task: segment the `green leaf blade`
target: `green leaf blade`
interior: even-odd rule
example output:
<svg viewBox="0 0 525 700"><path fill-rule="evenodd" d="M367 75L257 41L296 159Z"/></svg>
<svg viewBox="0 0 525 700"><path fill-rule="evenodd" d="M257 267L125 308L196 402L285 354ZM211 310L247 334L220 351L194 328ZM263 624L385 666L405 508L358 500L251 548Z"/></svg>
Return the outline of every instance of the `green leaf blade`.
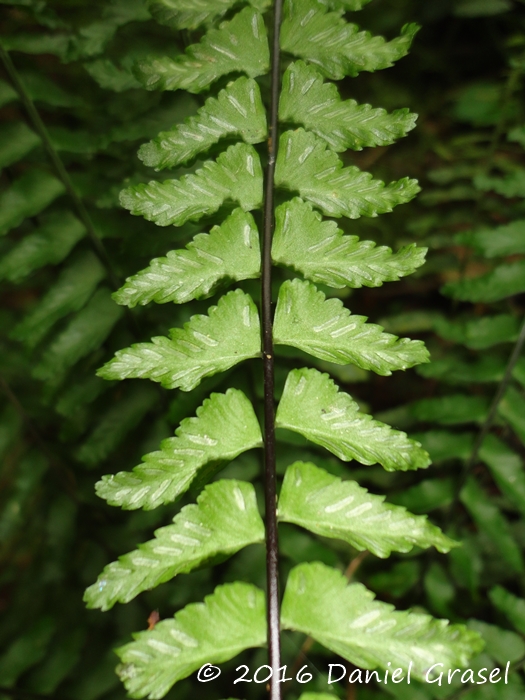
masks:
<svg viewBox="0 0 525 700"><path fill-rule="evenodd" d="M43 225L33 233L26 236L10 251L0 261L0 279L6 279L12 282L18 282L35 270L49 264L57 264L66 258L76 244L85 235L85 229L78 219L68 211L62 211L51 214L45 218Z"/></svg>
<svg viewBox="0 0 525 700"><path fill-rule="evenodd" d="M300 129L286 132L281 136L275 174L275 182L277 186L296 192L303 198L313 203L326 215L336 217L344 216L351 219L356 219L362 216L376 217L378 214L391 212L395 206L410 201L420 190L417 181L405 178L386 185L382 181L373 179L371 174L361 171L356 166L344 167L338 156L328 148L327 143L314 134Z"/></svg>
<svg viewBox="0 0 525 700"><path fill-rule="evenodd" d="M142 88L141 84L134 76L129 67L128 69L121 67L109 59L102 58L84 64L85 69L97 84L105 90L110 90L118 93L133 89Z"/></svg>
<svg viewBox="0 0 525 700"><path fill-rule="evenodd" d="M8 649L0 658L0 677L7 688L14 687L21 676L42 661L50 649L52 639L56 629L56 620L51 616L41 614L26 627Z"/></svg>
<svg viewBox="0 0 525 700"><path fill-rule="evenodd" d="M0 171L4 168L18 162L40 144L40 138L23 122L18 123L4 124L0 130Z"/></svg>
<svg viewBox="0 0 525 700"><path fill-rule="evenodd" d="M82 309L94 293L98 285L105 277L106 271L96 256L90 251L76 259L62 271L56 283L44 296L36 306L15 328L12 333L12 337L23 342L32 347L37 345L57 321L71 313ZM27 249L28 245L23 243L29 239L24 239L20 245Z"/></svg>
<svg viewBox="0 0 525 700"><path fill-rule="evenodd" d="M446 340L462 344L471 349L478 350L486 349L498 344L512 342L517 339L519 330L518 319L510 314L499 314L491 316L484 316L480 318L473 318L467 317L463 320L456 321L443 317L436 318L434 325L435 332Z"/></svg>
<svg viewBox="0 0 525 700"><path fill-rule="evenodd" d="M191 0L150 0L149 5L149 9L153 16L159 23L167 25L176 29L195 29L202 25L211 23L215 19L224 15L230 8L234 6L236 0L213 0L206 2L202 2L197 5Z"/></svg>
<svg viewBox="0 0 525 700"><path fill-rule="evenodd" d="M525 197L525 171L522 169L516 169L515 171L505 175L503 177L497 176L492 176L482 173L478 173L474 178L474 184L477 189L483 192L492 190L505 198Z"/></svg>
<svg viewBox="0 0 525 700"><path fill-rule="evenodd" d="M495 228L485 228L461 233L455 236L455 241L460 244L472 247L486 257L490 258L502 256L521 254L525 254L525 220L521 219L506 225Z"/></svg>
<svg viewBox="0 0 525 700"><path fill-rule="evenodd" d="M384 503L384 496L373 495L353 481L343 481L311 463L295 462L286 471L279 499L278 514L281 521L295 523L321 536L342 539L360 551L367 550L379 557L386 558L394 551L409 552L414 546L425 547L435 546L440 552L448 552L456 543L448 538L424 516L414 516L404 508Z"/></svg>
<svg viewBox="0 0 525 700"><path fill-rule="evenodd" d="M6 234L12 229L17 227L27 218L35 216L41 212L65 191L63 183L53 176L44 171L34 170L29 170L14 182L11 187L0 195L0 236Z"/></svg>
<svg viewBox="0 0 525 700"><path fill-rule="evenodd" d="M417 369L418 374L426 378L436 379L449 384L491 383L501 381L504 375L505 367L505 359L492 356L483 355L476 361L469 360L465 361L452 354L439 360L435 360L429 365Z"/></svg>
<svg viewBox="0 0 525 700"><path fill-rule="evenodd" d="M251 145L239 144L231 146L214 161L208 161L194 174L184 176L179 180L156 181L131 187L122 191L120 197L121 205L135 215L140 215L160 226L176 225L180 226L189 221L196 221L206 215L214 214L225 201L236 201L245 212L259 208L262 202L262 170L259 156Z"/></svg>
<svg viewBox="0 0 525 700"><path fill-rule="evenodd" d="M409 414L415 422L423 422L436 423L442 425L457 425L467 423L481 423L486 417L488 410L488 403L485 397L458 393L426 399L422 399L414 402L408 406Z"/></svg>
<svg viewBox="0 0 525 700"><path fill-rule="evenodd" d="M498 410L499 415L507 421L515 432L523 445L525 445L525 399L522 393L514 386L510 386L507 390L502 400L499 405Z"/></svg>
<svg viewBox="0 0 525 700"><path fill-rule="evenodd" d="M415 127L417 115L410 113L408 109L401 109L389 114L383 109L374 109L368 104L359 105L355 100L341 100L337 87L332 83L324 83L322 76L314 66L310 66L301 61L297 61L289 66L284 75L279 107L279 114L281 121L290 122L304 126L306 130L312 131L325 140L334 151L342 151L352 149L358 151L366 147L390 145L404 136Z"/></svg>
<svg viewBox="0 0 525 700"><path fill-rule="evenodd" d="M481 487L473 477L469 477L465 485L460 492L460 498L474 520L479 529L485 533L492 541L504 561L517 573L523 573L525 569L525 563L519 547L512 535L509 523L496 505L492 503Z"/></svg>
<svg viewBox="0 0 525 700"><path fill-rule="evenodd" d="M525 468L521 457L504 442L495 436L489 434L485 439L480 450L480 457L488 467L502 493L518 508L525 519Z"/></svg>
<svg viewBox="0 0 525 700"><path fill-rule="evenodd" d="M162 336L153 338L151 343L140 343L117 352L115 358L98 371L98 375L109 380L129 378L147 378L160 383L165 388L178 388L189 392L198 385L203 378L231 368L243 360L259 356L261 347L259 318L257 309L250 296L238 289L222 296L217 305L210 307L208 316L196 315L181 329L171 329L170 338Z"/></svg>
<svg viewBox="0 0 525 700"><path fill-rule="evenodd" d="M294 56L315 64L325 77L335 80L340 80L346 76L354 76L363 71L371 72L389 67L407 54L414 37L419 28L416 24L404 25L400 36L389 42L379 36L372 36L368 31L360 31L357 25L345 22L341 17L339 12L328 12L326 7L314 0L286 0L281 31L281 48Z"/></svg>
<svg viewBox="0 0 525 700"><path fill-rule="evenodd" d="M266 627L264 594L253 585L239 582L217 587L212 595L206 597L204 603L190 604L176 614L174 619L164 620L157 624L153 630L136 634L135 641L116 650L123 663L117 670L130 696L136 698L148 697L153 700L162 698L177 681L185 678L205 664L218 664L229 660L247 648L263 646L266 641Z"/></svg>
<svg viewBox="0 0 525 700"><path fill-rule="evenodd" d="M221 17L237 4L239 0L201 0L197 3L193 0L150 0L149 9L157 21L177 29L195 29L203 25L209 25L216 19ZM269 0L250 0L250 5L262 12L269 6Z"/></svg>
<svg viewBox="0 0 525 700"><path fill-rule="evenodd" d="M174 90L183 89L193 93L198 93L206 89L220 77L233 72L245 73L251 78L266 74L269 66L269 50L266 29L261 14L249 6L242 10L229 22L225 22L217 29L210 29L199 43L189 46L184 55L175 59L164 57L141 62L136 69L137 77L147 90Z"/></svg>
<svg viewBox="0 0 525 700"><path fill-rule="evenodd" d="M91 352L99 348L106 339L114 326L123 315L123 310L112 301L109 290L101 286L82 310L76 315L68 325L49 346L32 373L36 378L55 383L61 382L67 371L82 358Z"/></svg>
<svg viewBox="0 0 525 700"><path fill-rule="evenodd" d="M244 452L262 445L261 431L251 403L240 390L230 389L224 394L212 394L197 411L196 417L184 419L176 431L176 437L161 442L161 450L144 456L143 463L130 472L120 472L116 475L106 476L96 484L97 494L111 505L117 505L130 510L141 508L151 510L162 504L173 502L188 489L200 470L209 463L211 469L225 464Z"/></svg>
<svg viewBox="0 0 525 700"><path fill-rule="evenodd" d="M19 95L9 83L5 81L1 80L0 83L0 107L3 107L8 104L19 99Z"/></svg>
<svg viewBox="0 0 525 700"><path fill-rule="evenodd" d="M187 573L217 555L230 556L250 544L264 541L264 525L258 511L254 487L249 483L232 480L223 480L207 485L197 500L197 504L185 506L173 520L174 524L158 529L155 533L155 539L140 545L135 551L120 557L118 561L107 565L96 583L87 588L84 599L90 608L110 609L116 602L127 603L143 591L153 588L181 573Z"/></svg>
<svg viewBox="0 0 525 700"><path fill-rule="evenodd" d="M166 257L154 259L148 268L127 279L126 284L112 296L118 303L132 308L139 304L143 305L153 301L160 303L174 302L180 304L195 299L201 299L210 296L220 281L226 278L237 281L259 277L261 264L260 253L259 234L252 215L237 208L220 226L215 226L209 234L198 234L185 250L169 251Z"/></svg>
<svg viewBox="0 0 525 700"><path fill-rule="evenodd" d="M388 471L424 468L429 464L428 454L422 449L419 443L409 440L405 434L375 420L369 415L360 413L357 405L349 395L338 391L337 387L327 374L323 374L313 369L291 370L287 379L283 394L276 415L276 426L297 432L313 442L321 445L344 461L356 460L367 465L379 463Z"/></svg>
<svg viewBox="0 0 525 700"><path fill-rule="evenodd" d="M333 221L323 221L319 213L313 210L312 205L296 197L276 208L276 227L272 248L272 259L278 264L292 267L314 283L320 283L335 288L380 287L384 282L394 281L411 274L425 262L426 248L418 248L414 243L405 246L395 253L387 246L377 246L371 241L361 241L355 236L345 236Z"/></svg>
<svg viewBox="0 0 525 700"><path fill-rule="evenodd" d="M122 443L124 439L140 422L158 402L158 395L151 385L140 384L132 387L130 392L124 394L125 400L110 406L108 410L104 411L94 428L76 452L77 459L89 468L95 467L111 455L114 450Z"/></svg>
<svg viewBox="0 0 525 700"><path fill-rule="evenodd" d="M194 116L169 131L162 132L153 140L141 147L138 153L139 157L145 164L158 170L174 167L192 160L196 155L207 150L221 139L228 136L239 136L248 144L259 143L265 139L267 131L266 116L258 84L252 79L241 77L219 92L217 98L210 97Z"/></svg>
<svg viewBox="0 0 525 700"><path fill-rule="evenodd" d="M333 10L358 11L368 4L371 0L323 0L323 4Z"/></svg>
<svg viewBox="0 0 525 700"><path fill-rule="evenodd" d="M65 60L71 43L72 36L66 33L46 34L41 32L35 33L18 32L5 37L2 42L5 50L10 51L17 51L29 54L51 54Z"/></svg>
<svg viewBox="0 0 525 700"><path fill-rule="evenodd" d="M365 370L372 370L380 375L389 376L395 370L408 368L423 362L429 362L429 354L422 341L413 341L382 332L381 326L366 323L366 317L353 315L343 305L339 299L328 299L311 283L296 279L292 281L285 281L280 288L273 329L275 344L292 345L320 359L339 364L352 363Z"/></svg>
<svg viewBox="0 0 525 700"><path fill-rule="evenodd" d="M501 265L490 272L479 277L460 280L456 282L449 282L442 287L441 292L445 295L462 301L492 303L525 291L525 259Z"/></svg>
<svg viewBox="0 0 525 700"><path fill-rule="evenodd" d="M449 625L448 621L434 619L429 616L410 612L393 611L393 606L372 600L375 596L360 583L349 584L343 574L320 563L313 563L296 566L289 575L282 607L282 624L285 629L299 630L311 636L332 651L362 668L387 668L389 662L406 670L412 661L412 675L423 680L428 668L435 663L442 663L444 668L467 667L470 657L482 649L483 643L480 636L461 625Z"/></svg>
<svg viewBox="0 0 525 700"><path fill-rule="evenodd" d="M514 595L501 586L496 586L489 591L489 597L494 606L505 614L514 627L523 635L525 635L525 600Z"/></svg>

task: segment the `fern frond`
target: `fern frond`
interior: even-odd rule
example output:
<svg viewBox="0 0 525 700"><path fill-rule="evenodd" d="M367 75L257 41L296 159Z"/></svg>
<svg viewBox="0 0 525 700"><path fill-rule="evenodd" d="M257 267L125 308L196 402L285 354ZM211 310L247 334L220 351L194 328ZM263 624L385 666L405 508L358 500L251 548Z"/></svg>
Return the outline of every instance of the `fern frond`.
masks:
<svg viewBox="0 0 525 700"><path fill-rule="evenodd" d="M414 546L425 547L435 546L440 552L447 552L457 544L442 533L440 529L428 522L426 516L414 516L401 507L383 503L386 497L373 495L353 481L344 481L311 463L296 462L287 468L279 499L278 514L281 521L294 523L324 537L342 539L360 551L367 549L378 557L388 557L392 551L409 552Z"/></svg>
<svg viewBox="0 0 525 700"><path fill-rule="evenodd" d="M2 42L4 50L9 51L18 51L22 53L33 54L51 54L65 60L71 48L72 35L68 33L61 33L51 34L49 33L20 32L4 37Z"/></svg>
<svg viewBox="0 0 525 700"><path fill-rule="evenodd" d="M110 4L103 9L103 21L107 22L115 26L120 27L132 22L146 21L152 18L144 0L113 0Z"/></svg>
<svg viewBox="0 0 525 700"><path fill-rule="evenodd" d="M6 234L12 229L17 227L27 218L35 216L41 212L65 191L63 183L55 177L44 171L33 169L25 173L0 195L0 236Z"/></svg>
<svg viewBox="0 0 525 700"><path fill-rule="evenodd" d="M314 134L301 129L286 132L280 137L279 152L276 165L275 180L276 185L299 193L301 197L314 203L325 215L337 217L345 216L354 219L364 216L374 217L379 214L392 211L395 206L410 201L420 190L417 181L405 178L387 185L379 180L373 180L371 174L362 171L355 166L344 168L340 159L328 146L326 142Z"/></svg>
<svg viewBox="0 0 525 700"><path fill-rule="evenodd" d="M138 304L175 302L181 304L194 299L206 298L214 291L220 280L227 279L238 281L260 277L261 260L258 230L251 214L236 209L220 226L213 227L209 234L198 234L185 250L169 251L166 257L154 259L148 268L127 279L126 284L112 296L120 304L133 307Z"/></svg>
<svg viewBox="0 0 525 700"><path fill-rule="evenodd" d="M525 388L525 359L522 355L522 357L518 359L512 371L512 375L521 386L521 387Z"/></svg>
<svg viewBox="0 0 525 700"><path fill-rule="evenodd" d="M140 62L136 70L137 79L149 90L173 90L184 89L191 93L199 93L206 89L220 77L233 72L246 73L251 79L266 73L269 66L269 52L266 29L262 16L252 8L248 7L241 10L230 22L225 22L217 29L210 29L199 43L187 47L185 55L172 59L168 57L156 58Z"/></svg>
<svg viewBox="0 0 525 700"><path fill-rule="evenodd" d="M525 291L525 260L518 261L498 266L492 271L479 277L468 279L463 279L456 282L449 282L442 287L441 292L445 295L463 301L492 303Z"/></svg>
<svg viewBox="0 0 525 700"><path fill-rule="evenodd" d="M474 441L474 435L470 432L455 432L443 430L429 430L429 431L414 434L414 438L421 442L423 446L429 453L433 463L437 463L452 459L459 459L466 460L471 453Z"/></svg>
<svg viewBox="0 0 525 700"><path fill-rule="evenodd" d="M131 432L158 402L158 394L151 385L140 383L139 386L134 386L131 391L124 395L124 399L111 406L100 417L94 428L76 452L77 459L88 467L93 468L109 457Z"/></svg>
<svg viewBox="0 0 525 700"><path fill-rule="evenodd" d="M454 479L450 477L446 478L426 479L400 493L393 495L392 502L399 506L403 506L415 513L422 513L426 514L438 508L449 506L454 500L456 492L456 484ZM424 443L424 436L418 436L430 453L434 463L440 461L435 458L427 444Z"/></svg>
<svg viewBox="0 0 525 700"><path fill-rule="evenodd" d="M62 318L74 311L82 309L93 294L99 283L106 275L106 271L98 259L93 253L87 252L67 266L60 275L56 283L29 314L16 326L12 333L12 337L22 341L31 347L36 346L54 324ZM27 250L28 246L26 238L18 245ZM49 235L44 238L45 243L49 241ZM52 226L51 233L56 230Z"/></svg>
<svg viewBox="0 0 525 700"><path fill-rule="evenodd" d="M515 628L523 635L525 635L525 599L518 597L511 593L501 586L496 586L489 591L489 597L494 606L506 616Z"/></svg>
<svg viewBox="0 0 525 700"><path fill-rule="evenodd" d="M485 191L493 191L502 196L508 198L521 197L525 197L525 170L520 168L515 171L508 174L502 177L492 176L485 174L478 174L474 179L474 184L477 190Z"/></svg>
<svg viewBox="0 0 525 700"><path fill-rule="evenodd" d="M257 309L250 296L238 288L221 297L217 306L210 307L208 316L196 315L181 329L171 329L170 338L162 336L153 338L151 343L141 343L117 352L115 358L98 371L98 375L106 379L147 378L160 383L165 388L178 388L190 392L203 378L225 370L246 359L259 356L261 348L259 318Z"/></svg>
<svg viewBox="0 0 525 700"><path fill-rule="evenodd" d="M161 528L155 532L155 539L140 545L137 550L120 557L118 561L107 565L95 583L87 589L84 599L91 608L110 609L116 602L127 603L143 591L153 588L181 573L187 573L216 556L228 557L248 545L264 541L264 525L258 511L254 487L249 483L232 480L223 480L208 485L199 496L196 504L185 506L169 526Z"/></svg>
<svg viewBox="0 0 525 700"><path fill-rule="evenodd" d="M274 344L294 346L320 359L339 364L352 363L363 369L372 370L378 374L388 377L394 370L403 369L425 362L429 362L429 354L422 341L405 339L384 332L380 325L366 323L366 317L351 314L339 299L326 299L325 294L317 289L312 283L296 279L284 282L280 289L274 321Z"/></svg>
<svg viewBox="0 0 525 700"><path fill-rule="evenodd" d="M319 0L320 3L327 6L331 10L358 11L368 4L372 0Z"/></svg>
<svg viewBox="0 0 525 700"><path fill-rule="evenodd" d="M87 102L82 98L68 90L64 89L44 75L43 71L20 71L20 77L29 95L33 101L39 101L50 106L66 108L85 107ZM19 99L19 95L11 86L0 80L0 106L4 106L14 101Z"/></svg>
<svg viewBox="0 0 525 700"><path fill-rule="evenodd" d="M293 55L315 64L324 76L338 81L347 76L354 76L363 71L374 71L390 67L393 63L406 55L419 28L417 24L408 24L403 27L400 36L389 42L379 36L372 36L368 31L360 31L357 25L348 23L340 16L341 12L328 12L318 0L286 0L283 21L281 29L281 49Z"/></svg>
<svg viewBox="0 0 525 700"><path fill-rule="evenodd" d="M226 136L240 136L246 143L253 144L263 141L267 134L266 116L258 84L253 79L241 77L219 92L217 98L210 97L194 116L169 131L162 132L153 140L139 148L138 156L146 165L158 169L171 168L187 162Z"/></svg>
<svg viewBox="0 0 525 700"><path fill-rule="evenodd" d="M517 318L509 314L499 314L477 318L467 318L463 320L453 320L443 317L437 317L434 322L434 328L439 337L464 345L470 349L479 350L486 349L498 344L512 342L517 339L519 328Z"/></svg>
<svg viewBox="0 0 525 700"><path fill-rule="evenodd" d="M322 76L314 66L310 66L301 61L296 61L288 67L283 77L283 83L279 105L279 116L282 121L298 124L315 133L326 141L334 151L342 151L352 149L358 151L366 147L388 145L403 137L415 127L417 115L410 113L408 109L399 109L390 114L383 109L375 109L367 104L360 105L354 100L341 100L337 87L332 83L324 82Z"/></svg>
<svg viewBox="0 0 525 700"><path fill-rule="evenodd" d="M335 288L343 288L347 286L354 288L380 286L386 281L395 281L412 273L424 263L427 249L410 244L393 253L391 249L385 246L376 247L373 241L359 241L358 236L345 236L333 221L323 221L321 215L313 209L311 204L304 202L299 198L295 198L276 208L276 225L272 248L272 258L276 263L294 268L310 280Z"/></svg>
<svg viewBox="0 0 525 700"><path fill-rule="evenodd" d="M523 573L525 569L525 563L519 547L512 534L510 524L497 506L491 502L483 489L473 477L469 477L460 493L460 498L479 529L491 540L505 562L510 567L517 573Z"/></svg>
<svg viewBox="0 0 525 700"><path fill-rule="evenodd" d="M3 107L18 99L18 94L10 84L3 80L0 80L0 107Z"/></svg>
<svg viewBox="0 0 525 700"><path fill-rule="evenodd" d="M296 566L289 575L282 607L282 623L284 628L300 631L311 636L329 649L361 668L385 668L395 659L395 665L407 669L412 661L412 675L423 680L428 668L435 663L443 664L444 669L466 666L472 653L481 651L483 644L480 636L462 625L449 625L448 621L435 619L427 615L401 611L394 611L391 605L373 600L375 595L359 583L350 584L341 572L319 563L309 563Z"/></svg>
<svg viewBox="0 0 525 700"><path fill-rule="evenodd" d="M34 669L49 652L56 632L57 622L51 615L46 615L41 612L21 633L9 649L0 658L0 676L8 686L13 686L22 675Z"/></svg>
<svg viewBox="0 0 525 700"><path fill-rule="evenodd" d="M503 378L505 370L505 362L503 358L491 356L482 356L478 359L474 361L468 358L464 361L453 355L441 359L432 361L428 366L418 368L417 371L422 377L437 379L450 384L462 384L475 382L484 383L499 382Z"/></svg>
<svg viewBox="0 0 525 700"><path fill-rule="evenodd" d="M118 505L126 509L143 508L150 511L163 503L171 502L188 489L200 469L211 462L211 469L221 466L246 451L262 445L261 431L251 403L241 391L231 388L224 394L212 394L197 411L196 417L184 419L176 431L176 437L162 441L160 451L150 453L143 458L143 463L131 471L103 477L97 484L97 494L111 505Z"/></svg>
<svg viewBox="0 0 525 700"><path fill-rule="evenodd" d="M157 21L177 29L195 29L203 25L209 25L216 19L220 18L240 2L238 0L149 0L149 9ZM249 0L250 5L261 12L268 8L271 0Z"/></svg>
<svg viewBox="0 0 525 700"><path fill-rule="evenodd" d="M519 510L525 518L525 471L523 462L520 456L505 443L494 435L487 435L480 450L480 457L488 467L500 490Z"/></svg>
<svg viewBox="0 0 525 700"><path fill-rule="evenodd" d="M479 632L483 638L486 644L484 652L502 668L509 662L512 664L522 659L525 655L525 643L519 635L514 632L493 624L490 624L478 619L470 619L468 623L469 628ZM510 686L516 679L516 675L511 673L508 680ZM519 680L518 683L523 690L525 687Z"/></svg>
<svg viewBox="0 0 525 700"><path fill-rule="evenodd" d="M260 160L253 146L240 143L230 147L218 157L217 161L207 161L195 174L185 175L179 180L168 180L162 183L153 181L148 184L142 184L123 190L120 196L120 203L134 215L140 215L160 226L174 225L179 226L190 220L195 221L206 215L214 214L225 201L236 201L244 211L248 211L258 208L262 202L262 191L263 181Z"/></svg>
<svg viewBox="0 0 525 700"><path fill-rule="evenodd" d="M18 162L40 144L40 138L23 121L11 123L3 124L0 129L0 170Z"/></svg>
<svg viewBox="0 0 525 700"><path fill-rule="evenodd" d="M428 455L417 442L408 439L405 434L375 420L371 416L360 412L356 403L349 395L338 391L337 387L328 374L323 374L313 369L291 370L288 376L276 416L276 426L297 432L313 442L321 445L344 461L356 460L367 465L379 463L388 471L424 468L429 464Z"/></svg>
<svg viewBox="0 0 525 700"><path fill-rule="evenodd" d="M525 398L521 392L512 385L507 390L498 408L498 412L510 425L524 446L525 444Z"/></svg>
<svg viewBox="0 0 525 700"><path fill-rule="evenodd" d="M432 422L444 425L451 425L483 421L488 411L488 403L485 397L457 393L434 398L418 400L409 405L409 412L413 419L419 422Z"/></svg>
<svg viewBox="0 0 525 700"><path fill-rule="evenodd" d="M522 219L514 221L509 224L493 228L485 228L464 232L456 235L454 239L458 244L472 247L486 257L491 258L499 256L505 256L525 253L525 220Z"/></svg>
<svg viewBox="0 0 525 700"><path fill-rule="evenodd" d="M109 43L114 37L119 28L131 22L144 22L152 18L146 7L146 3L142 0L129 0L125 2L112 0L114 1L107 4L104 10L102 19L80 27L79 31L72 39L72 45L68 53L68 58L78 57L87 58L101 54Z"/></svg>
<svg viewBox="0 0 525 700"><path fill-rule="evenodd" d="M49 264L58 264L66 258L76 244L85 235L85 229L78 219L67 210L51 213L43 219L43 224L33 233L26 236L0 260L0 280L6 279L12 282L18 282L35 270Z"/></svg>
<svg viewBox="0 0 525 700"><path fill-rule="evenodd" d="M97 84L105 90L111 90L115 92L122 92L133 89L142 88L141 84L133 74L130 68L127 69L120 66L108 59L98 59L84 64L84 68Z"/></svg>
<svg viewBox="0 0 525 700"><path fill-rule="evenodd" d="M33 375L37 378L59 383L67 371L83 357L100 347L106 339L114 326L122 316L124 310L115 305L107 288L101 287L93 296L87 304L71 321L68 325L47 348L40 361L34 369Z"/></svg>
<svg viewBox="0 0 525 700"><path fill-rule="evenodd" d="M81 411L94 401L107 390L111 385L99 378L94 374L89 373L63 390L60 395L55 406L57 412L64 417L71 417L77 411Z"/></svg>
<svg viewBox="0 0 525 700"><path fill-rule="evenodd" d="M153 700L163 697L178 680L185 678L205 664L218 664L229 660L247 648L263 646L266 641L265 601L263 592L251 584L237 582L217 587L212 595L206 597L204 603L190 604L176 614L174 619L160 621L152 631L135 634L135 641L116 650L123 664L118 667L117 671L127 690L133 698L147 697Z"/></svg>

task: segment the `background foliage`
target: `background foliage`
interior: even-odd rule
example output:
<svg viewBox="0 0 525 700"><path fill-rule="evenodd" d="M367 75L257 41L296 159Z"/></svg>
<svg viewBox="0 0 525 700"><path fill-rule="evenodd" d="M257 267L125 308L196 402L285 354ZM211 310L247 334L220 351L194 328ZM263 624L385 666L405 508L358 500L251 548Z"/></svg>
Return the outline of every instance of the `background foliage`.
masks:
<svg viewBox="0 0 525 700"><path fill-rule="evenodd" d="M184 31L175 47L171 31L152 21L141 2L112 2L103 10L86 2L3 1L2 45L8 49L101 238L105 252L100 255L29 123L6 74L0 84L0 212L1 342L3 399L0 429L0 541L1 573L0 685L23 698L25 692L81 700L123 697L112 649L143 627L153 609L165 617L212 592L217 582L245 580L261 586L264 579L264 550L255 544L218 567L194 572L104 613L86 610L81 596L106 564L147 539L174 516L173 508L121 513L96 498L93 485L103 473L127 469L155 447L214 390L223 390L233 382L260 394L258 373L252 365L207 380L190 394L166 392L146 382L110 383L96 377L94 372L119 349L181 325L193 314L206 312L207 303L153 305L125 313L108 297L115 284L173 247L172 232L130 217L117 203L122 183L145 183L152 174L134 155L142 143L197 110L201 97L143 91L130 69L145 54L177 54L189 41ZM353 577L399 608L415 607L468 625L485 636L486 650L476 662L480 667L510 661L515 669L509 686L435 689L424 685L338 688L350 698L426 697L517 698L523 694L525 611L523 582L525 534L524 413L525 364L518 360L485 440L477 445L523 320L525 229L524 119L525 21L522 3L503 0L408 1L375 0L360 15L361 26L392 37L406 21L423 24L409 56L390 70L348 80L347 96L391 110L407 106L419 115L418 128L396 145L361 151L344 158L388 181L408 175L419 178L424 194L392 215L353 222L351 232L395 249L413 241L430 248L426 266L397 284L351 292L352 311L379 321L389 331L426 340L433 362L388 378L352 368L339 369L338 379L366 410L419 438L435 461L429 472L387 473L378 468L351 469L358 482L417 513L430 513L433 522L464 545L445 556L433 550L397 554L386 560L357 555L350 545L331 546L289 525L282 528L284 568L313 559L345 570L353 560ZM222 680L206 686L189 679L177 686L178 697L227 697L238 659L225 665ZM260 497L258 457L250 452L228 466L228 477L252 478ZM309 690L325 690L326 652L316 645L307 651L316 678ZM313 451L301 442L289 446L280 468L297 459L308 460ZM301 635L285 636L284 651L289 664L300 658ZM338 464L317 453L315 462L334 473ZM183 244L200 229L188 223L179 234ZM265 662L262 651L245 656L251 668ZM259 690L252 685L243 687L247 698ZM59 219L62 233L49 241Z"/></svg>

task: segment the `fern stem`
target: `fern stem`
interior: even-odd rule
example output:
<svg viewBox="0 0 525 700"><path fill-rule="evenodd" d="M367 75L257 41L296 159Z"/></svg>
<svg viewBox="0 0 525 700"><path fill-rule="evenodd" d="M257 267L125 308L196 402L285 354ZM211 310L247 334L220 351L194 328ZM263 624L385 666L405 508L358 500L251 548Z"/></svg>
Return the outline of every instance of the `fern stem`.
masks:
<svg viewBox="0 0 525 700"><path fill-rule="evenodd" d="M494 396L487 415L477 434L471 451L469 456L464 463L462 471L456 488L454 497L449 508L451 513L461 505L460 493L467 480L471 470L478 463L479 453L485 440L491 429L495 419L499 405L504 396L509 385L512 379L512 374L518 360L525 344L525 316L518 337L506 367L504 375Z"/></svg>
<svg viewBox="0 0 525 700"><path fill-rule="evenodd" d="M7 73L35 129L39 136L51 162L59 178L64 185L77 213L79 218L84 226L96 253L107 270L110 282L115 290L119 288L120 284L106 249L97 234L92 221L82 200L75 188L60 156L54 147L48 132L32 99L27 91L9 54L0 43L0 57Z"/></svg>
<svg viewBox="0 0 525 700"><path fill-rule="evenodd" d="M525 343L525 318L524 318L519 335L506 367L505 373L491 404L488 414L477 436L471 453L466 463L464 472L465 476L477 461L479 452L486 437L494 422L499 405L504 396L512 378L513 371L520 356Z"/></svg>
<svg viewBox="0 0 525 700"><path fill-rule="evenodd" d="M489 172L494 164L494 159L502 137L504 133L508 118L510 102L513 94L517 89L519 85L519 81L522 74L522 67L516 67L511 70L508 76L504 89L501 106L501 112L500 117L493 132L487 156L486 157L484 172Z"/></svg>
<svg viewBox="0 0 525 700"><path fill-rule="evenodd" d="M467 480L470 472L477 462L483 443L494 423L499 405L504 396L509 385L512 379L512 374L525 344L525 317L524 317L518 337L506 367L504 375L494 396L487 415L476 437L470 454L464 464L450 509L452 511L460 505L460 493Z"/></svg>
<svg viewBox="0 0 525 700"><path fill-rule="evenodd" d="M278 700L282 698L278 670L281 665L279 585L276 474L274 383L274 358L272 328L272 269L271 248L274 229L274 180L278 143L278 107L280 83L280 29L282 13L282 0L276 0L274 8L270 110L270 124L268 146L268 162L265 179L265 194L263 219L262 282L262 342L264 377L264 415L265 419L264 440L266 542L267 558L267 612L269 664L273 670L270 686L270 700Z"/></svg>

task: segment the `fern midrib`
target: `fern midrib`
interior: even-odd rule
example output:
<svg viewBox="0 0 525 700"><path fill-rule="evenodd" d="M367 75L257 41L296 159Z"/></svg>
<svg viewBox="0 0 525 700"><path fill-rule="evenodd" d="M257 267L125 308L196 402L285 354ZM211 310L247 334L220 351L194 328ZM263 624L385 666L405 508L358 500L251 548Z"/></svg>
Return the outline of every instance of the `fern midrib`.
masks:
<svg viewBox="0 0 525 700"><path fill-rule="evenodd" d="M272 304L272 267L271 248L275 226L274 203L274 189L275 169L278 146L278 111L280 87L280 31L282 16L283 0L275 0L273 23L273 40L271 56L271 84L268 150L268 164L265 175L265 193L264 198L261 291L262 343L264 383L264 452L266 552L267 606L267 627L269 663L274 672L270 681L270 700L281 700L282 694L278 671L281 665L279 575L278 569L279 557L277 513L274 384L273 317Z"/></svg>

